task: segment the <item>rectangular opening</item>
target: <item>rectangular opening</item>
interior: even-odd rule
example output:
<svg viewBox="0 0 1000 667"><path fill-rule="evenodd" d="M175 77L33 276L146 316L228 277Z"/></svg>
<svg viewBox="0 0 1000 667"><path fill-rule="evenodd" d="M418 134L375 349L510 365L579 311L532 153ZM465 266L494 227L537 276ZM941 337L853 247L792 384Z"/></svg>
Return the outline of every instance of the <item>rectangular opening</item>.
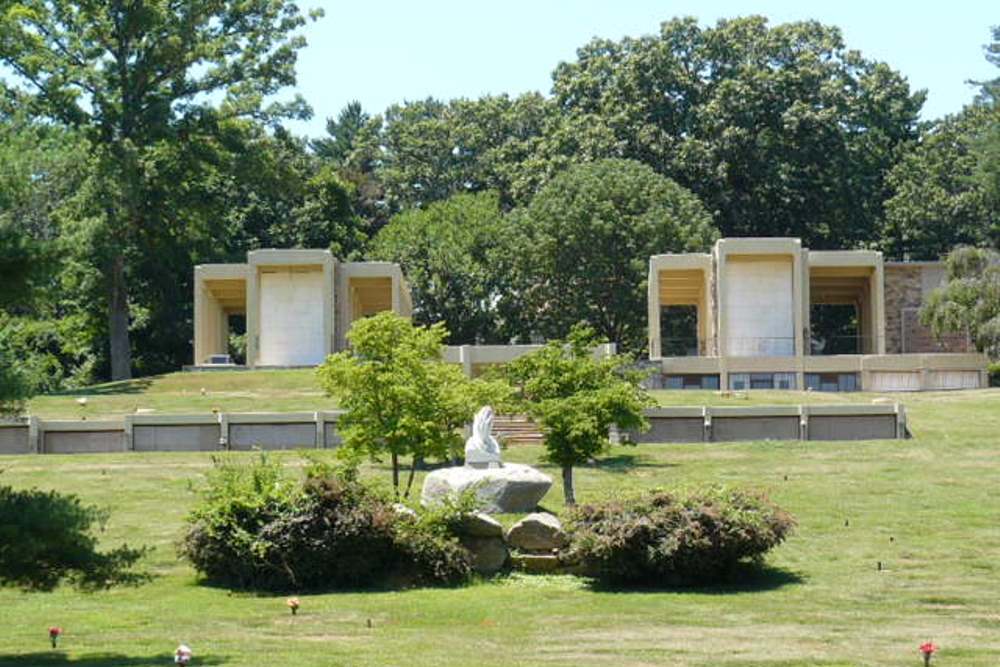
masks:
<svg viewBox="0 0 1000 667"><path fill-rule="evenodd" d="M698 309L697 305L668 305L661 306L660 315L661 349L662 356L676 357L693 356L699 356Z"/></svg>
<svg viewBox="0 0 1000 667"><path fill-rule="evenodd" d="M392 277L367 277L365 278L349 278L349 285L350 299L352 316L351 321L353 321L392 309Z"/></svg>
<svg viewBox="0 0 1000 667"><path fill-rule="evenodd" d="M710 319L706 311L706 282L704 270L699 269L676 269L672 270L661 270L658 275L659 291L660 356L667 357L701 356L706 354L706 343L709 336L708 328Z"/></svg>
<svg viewBox="0 0 1000 667"><path fill-rule="evenodd" d="M871 354L875 352L875 315L872 302L872 283L875 270L869 266L821 266L810 269L809 295L810 337L810 354L816 355Z"/></svg>
<svg viewBox="0 0 1000 667"><path fill-rule="evenodd" d="M718 375L710 374L679 374L664 376L663 385L665 389L678 390L685 390L689 389L700 390L718 390L720 386L720 380Z"/></svg>
<svg viewBox="0 0 1000 667"><path fill-rule="evenodd" d="M758 389L769 390L773 389L790 390L796 389L796 377L795 373L782 372L778 373L729 373L729 389L739 391L751 389Z"/></svg>

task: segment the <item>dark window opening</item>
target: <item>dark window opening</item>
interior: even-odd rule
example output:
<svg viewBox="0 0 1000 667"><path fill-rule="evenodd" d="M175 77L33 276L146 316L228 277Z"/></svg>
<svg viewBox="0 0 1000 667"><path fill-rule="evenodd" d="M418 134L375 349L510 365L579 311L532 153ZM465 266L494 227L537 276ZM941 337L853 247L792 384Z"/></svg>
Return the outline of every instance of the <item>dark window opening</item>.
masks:
<svg viewBox="0 0 1000 667"><path fill-rule="evenodd" d="M811 354L817 355L862 354L862 345L857 308L850 304L813 304L810 309L811 335Z"/></svg>
<svg viewBox="0 0 1000 667"><path fill-rule="evenodd" d="M682 390L692 389L699 390L718 390L720 386L720 380L718 375L711 375L689 374L687 375L669 375L665 376L663 385L665 389Z"/></svg>
<svg viewBox="0 0 1000 667"><path fill-rule="evenodd" d="M245 314L230 314L227 319L228 321L228 353L233 364L240 365L246 365L246 318Z"/></svg>
<svg viewBox="0 0 1000 667"><path fill-rule="evenodd" d="M849 392L858 391L858 375L855 373L807 373L805 376L806 387L814 391L835 392Z"/></svg>
<svg viewBox="0 0 1000 667"><path fill-rule="evenodd" d="M698 321L698 310L696 305L672 305L660 307L661 356L667 357L699 356Z"/></svg>

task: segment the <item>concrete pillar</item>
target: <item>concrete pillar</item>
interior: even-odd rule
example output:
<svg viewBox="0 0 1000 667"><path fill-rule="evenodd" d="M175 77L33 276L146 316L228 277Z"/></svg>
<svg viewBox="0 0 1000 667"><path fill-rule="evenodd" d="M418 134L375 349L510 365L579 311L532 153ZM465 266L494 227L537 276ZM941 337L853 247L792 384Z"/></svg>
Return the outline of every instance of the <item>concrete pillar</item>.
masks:
<svg viewBox="0 0 1000 667"><path fill-rule="evenodd" d="M250 263L247 268L246 285L246 365L251 368L255 367L258 363L259 357L260 321L260 303L259 272L256 263Z"/></svg>
<svg viewBox="0 0 1000 667"><path fill-rule="evenodd" d="M659 271L654 268L651 261L648 278L647 295L648 335L649 359L656 359L662 356L660 319L659 278Z"/></svg>
<svg viewBox="0 0 1000 667"><path fill-rule="evenodd" d="M41 426L39 418L35 416L30 416L28 419L28 449L37 454L42 453Z"/></svg>
<svg viewBox="0 0 1000 667"><path fill-rule="evenodd" d="M130 414L125 416L123 420L124 442L124 451L134 451L134 426L133 415Z"/></svg>
<svg viewBox="0 0 1000 667"><path fill-rule="evenodd" d="M473 373L472 347L469 345L463 345L459 347L459 360L465 375L470 378L472 377Z"/></svg>

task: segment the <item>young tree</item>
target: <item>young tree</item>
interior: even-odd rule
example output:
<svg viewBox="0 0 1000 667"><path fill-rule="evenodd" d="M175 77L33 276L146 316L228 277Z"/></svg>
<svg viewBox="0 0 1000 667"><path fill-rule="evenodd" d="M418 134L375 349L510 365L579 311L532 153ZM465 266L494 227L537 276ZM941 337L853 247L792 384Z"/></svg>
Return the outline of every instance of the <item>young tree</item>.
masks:
<svg viewBox="0 0 1000 667"><path fill-rule="evenodd" d="M503 384L467 379L458 365L445 363L442 359L442 343L448 333L441 323L426 327L414 326L408 319L388 311L355 322L348 334L350 349L330 356L317 370L319 382L328 395L337 396L345 412L337 425L346 450L367 454L374 459L386 454L390 457L395 495L400 498L400 457L411 456L411 465L403 497L409 496L418 462L427 458L446 458L457 451L462 442L460 428L471 420L476 409L484 403L503 397Z"/></svg>
<svg viewBox="0 0 1000 667"><path fill-rule="evenodd" d="M171 219L148 194L160 178L150 163L159 147L186 143L192 136L211 132L220 118L245 117L269 119L309 113L304 102L264 105L264 100L295 81L296 53L305 40L293 33L306 22L297 5L287 0L217 0L177 3L166 0L69 2L53 0L24 0L0 8L0 65L13 75L0 81L0 92L39 116L83 130L93 146L93 183L90 189L92 222L99 230L91 236L100 249L94 256L105 285L112 379L131 377L129 273L136 258L154 254L157 227ZM221 98L219 110L211 105Z"/></svg>
<svg viewBox="0 0 1000 667"><path fill-rule="evenodd" d="M599 359L594 351L600 341L591 329L576 325L566 339L549 341L542 349L509 362L499 371L515 389L515 399L523 410L540 424L544 434L547 460L561 467L565 503L571 506L576 504L573 473L573 466L583 464L610 448L609 432L612 425L622 429L639 429L648 427L642 409L656 404L641 386L643 374L630 368L633 359L626 355L612 355Z"/></svg>
<svg viewBox="0 0 1000 667"><path fill-rule="evenodd" d="M1000 254L994 249L962 247L951 252L947 259L947 279L945 284L931 293L920 314L921 322L932 329L935 335L968 332L978 350L994 359L1000 358Z"/></svg>
<svg viewBox="0 0 1000 667"><path fill-rule="evenodd" d="M705 252L718 235L705 208L691 192L636 161L610 159L574 166L554 178L534 198L523 214L524 246L518 254L524 278L525 298L535 325L547 337L563 337L572 325L584 321L604 337L629 351L641 351L646 339L646 282L650 255L671 252Z"/></svg>

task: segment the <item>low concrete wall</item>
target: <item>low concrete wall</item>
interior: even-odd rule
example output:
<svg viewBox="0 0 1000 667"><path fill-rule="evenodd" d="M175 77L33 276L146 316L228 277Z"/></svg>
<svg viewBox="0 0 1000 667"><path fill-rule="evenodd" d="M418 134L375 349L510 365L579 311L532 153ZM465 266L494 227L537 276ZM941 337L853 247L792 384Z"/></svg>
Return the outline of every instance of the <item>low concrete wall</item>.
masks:
<svg viewBox="0 0 1000 667"><path fill-rule="evenodd" d="M18 424L4 425L0 426L0 454L20 454L33 453L35 450L30 438L30 429L28 423Z"/></svg>
<svg viewBox="0 0 1000 667"><path fill-rule="evenodd" d="M81 421L41 421L38 452L43 453L63 454L121 452L126 450L126 436L123 423L112 421Z"/></svg>
<svg viewBox="0 0 1000 667"><path fill-rule="evenodd" d="M637 443L714 442L760 440L870 440L903 438L906 434L905 411L899 404L860 405L727 407L674 408L655 408L645 411L651 427L646 433L631 432L628 438Z"/></svg>

